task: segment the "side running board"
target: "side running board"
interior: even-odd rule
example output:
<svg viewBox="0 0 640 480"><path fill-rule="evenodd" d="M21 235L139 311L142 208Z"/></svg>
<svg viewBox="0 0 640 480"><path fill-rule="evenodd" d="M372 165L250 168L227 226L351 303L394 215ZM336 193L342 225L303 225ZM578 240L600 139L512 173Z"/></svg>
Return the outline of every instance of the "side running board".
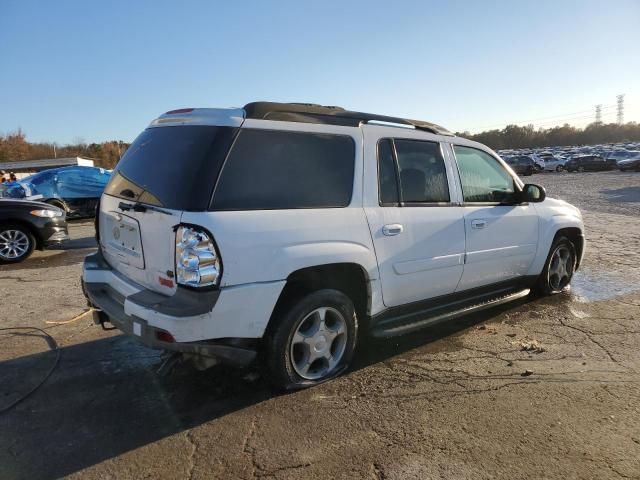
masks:
<svg viewBox="0 0 640 480"><path fill-rule="evenodd" d="M457 318L523 298L530 294L530 289L526 289L501 296L473 305L432 316L416 322L412 322L397 326L386 328L374 329L372 333L374 337L381 338L387 338L402 335L416 331L436 323Z"/></svg>

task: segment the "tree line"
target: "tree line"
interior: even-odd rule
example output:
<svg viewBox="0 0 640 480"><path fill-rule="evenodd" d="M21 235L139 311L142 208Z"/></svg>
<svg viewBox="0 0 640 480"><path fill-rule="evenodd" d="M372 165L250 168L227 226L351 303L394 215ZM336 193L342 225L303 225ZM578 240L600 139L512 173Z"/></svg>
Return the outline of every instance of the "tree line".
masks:
<svg viewBox="0 0 640 480"><path fill-rule="evenodd" d="M75 143L62 146L50 142L34 143L28 141L23 131L19 129L14 132L0 136L0 162L35 160L58 157L74 157L78 156L93 159L96 165L105 168L112 169L128 148L129 144L121 141L110 141L99 143L92 143L88 144L80 140Z"/></svg>
<svg viewBox="0 0 640 480"><path fill-rule="evenodd" d="M640 141L640 125L636 121L624 124L605 124L593 123L583 128L577 128L567 124L546 129L535 129L533 125L523 126L509 125L500 130L496 129L474 134L466 132L455 134L484 144L496 150L508 149L587 145L631 141ZM72 157L79 156L94 159L96 166L112 169L130 145L121 141L111 141L88 144L82 141L62 146L52 143L34 143L27 141L24 132L19 129L14 132L0 136L0 162L31 160L58 157Z"/></svg>
<svg viewBox="0 0 640 480"><path fill-rule="evenodd" d="M593 123L588 125L584 128L577 128L567 124L546 129L535 129L533 125L523 126L509 125L500 130L496 129L474 134L467 132L457 133L455 134L484 144L495 150L509 149L588 145L623 142L628 141L640 141L640 124L633 122L624 124L609 123L611 124Z"/></svg>

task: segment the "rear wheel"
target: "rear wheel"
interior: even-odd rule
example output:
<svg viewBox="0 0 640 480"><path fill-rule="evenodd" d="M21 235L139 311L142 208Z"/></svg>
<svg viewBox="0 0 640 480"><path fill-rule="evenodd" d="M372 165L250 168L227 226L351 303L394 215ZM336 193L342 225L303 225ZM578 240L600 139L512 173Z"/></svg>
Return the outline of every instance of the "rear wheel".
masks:
<svg viewBox="0 0 640 480"><path fill-rule="evenodd" d="M555 172L562 172L564 168L563 167L562 165L558 165L555 170L557 171Z"/></svg>
<svg viewBox="0 0 640 480"><path fill-rule="evenodd" d="M586 171L585 170L584 166L579 166L577 169L577 171L582 173L582 172Z"/></svg>
<svg viewBox="0 0 640 480"><path fill-rule="evenodd" d="M28 228L21 225L11 224L0 225L0 263L17 263L23 261L31 255L35 246L35 238Z"/></svg>
<svg viewBox="0 0 640 480"><path fill-rule="evenodd" d="M575 270L576 260L576 253L574 245L567 237L561 236L556 239L552 245L544 268L538 280L537 291L544 295L550 295L559 293L565 289L571 282Z"/></svg>
<svg viewBox="0 0 640 480"><path fill-rule="evenodd" d="M267 337L265 353L269 376L276 386L288 390L309 387L339 375L349 366L355 352L358 325L354 305L348 297L338 290L325 289L314 292L297 301L278 318L273 319L276 323Z"/></svg>

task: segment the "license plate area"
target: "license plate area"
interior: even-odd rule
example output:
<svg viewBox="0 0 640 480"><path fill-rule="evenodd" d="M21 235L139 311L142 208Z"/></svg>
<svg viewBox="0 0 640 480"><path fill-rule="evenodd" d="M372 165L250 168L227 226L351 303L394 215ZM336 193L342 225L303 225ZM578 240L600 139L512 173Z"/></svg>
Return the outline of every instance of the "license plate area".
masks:
<svg viewBox="0 0 640 480"><path fill-rule="evenodd" d="M144 256L140 233L140 225L136 219L117 212L107 212L106 217L106 226L105 231L100 233L104 236L105 243L110 252L117 257L121 263L133 266L140 269L144 269Z"/></svg>

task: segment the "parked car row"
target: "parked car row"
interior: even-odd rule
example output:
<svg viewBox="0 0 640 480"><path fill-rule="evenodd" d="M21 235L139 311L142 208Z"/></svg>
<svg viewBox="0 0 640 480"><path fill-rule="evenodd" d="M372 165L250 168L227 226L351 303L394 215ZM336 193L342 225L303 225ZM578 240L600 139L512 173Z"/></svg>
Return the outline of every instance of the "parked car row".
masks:
<svg viewBox="0 0 640 480"><path fill-rule="evenodd" d="M640 170L640 143L631 143L608 145L600 145L576 147L553 147L546 149L534 149L502 150L498 151L501 157L514 168L517 173L525 175L530 175L530 169L523 164L533 162L537 171L562 172L604 171L618 169L622 171Z"/></svg>

